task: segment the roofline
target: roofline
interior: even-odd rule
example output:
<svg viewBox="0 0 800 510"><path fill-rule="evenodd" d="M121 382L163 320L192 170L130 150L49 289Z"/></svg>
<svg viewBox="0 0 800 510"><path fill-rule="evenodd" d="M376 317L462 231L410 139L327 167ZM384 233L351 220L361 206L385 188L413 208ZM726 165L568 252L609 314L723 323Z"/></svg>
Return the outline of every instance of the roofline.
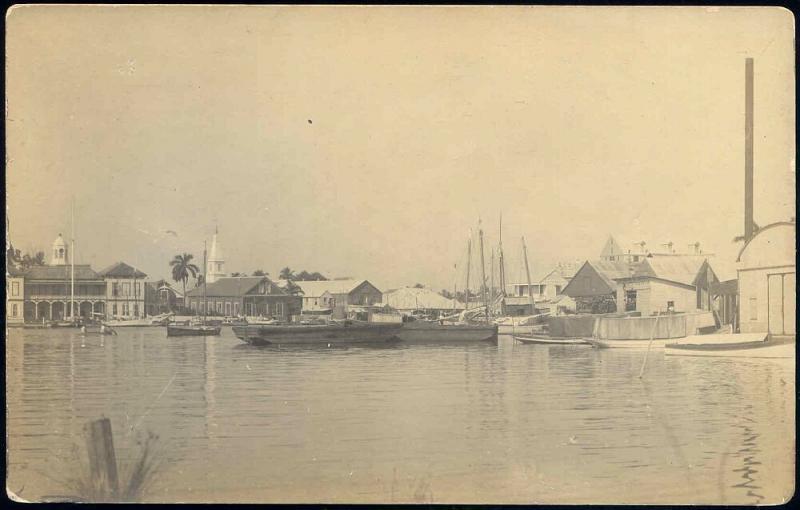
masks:
<svg viewBox="0 0 800 510"><path fill-rule="evenodd" d="M629 277L620 280L624 283L634 280L649 280L647 279L662 281L660 282L665 282L679 286L684 287L690 290L696 290L696 286L672 280L665 278L657 277L659 276L639 275L641 276Z"/></svg>
<svg viewBox="0 0 800 510"><path fill-rule="evenodd" d="M739 252L737 256L736 262L740 262L740 258L744 251L755 238L763 232L774 227L785 225L788 226L796 226L796 222L786 221L776 222L765 226L759 229L742 247Z"/></svg>

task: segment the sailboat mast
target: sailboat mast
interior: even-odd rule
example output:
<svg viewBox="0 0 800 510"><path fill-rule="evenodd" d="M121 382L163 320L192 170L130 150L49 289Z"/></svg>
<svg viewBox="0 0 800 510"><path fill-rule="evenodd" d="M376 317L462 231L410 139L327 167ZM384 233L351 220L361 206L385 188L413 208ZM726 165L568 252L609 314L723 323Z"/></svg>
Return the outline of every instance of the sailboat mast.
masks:
<svg viewBox="0 0 800 510"><path fill-rule="evenodd" d="M472 234L470 229L470 236L468 240L467 266L466 271L465 296L465 311L469 309L469 284L471 261L471 248Z"/></svg>
<svg viewBox="0 0 800 510"><path fill-rule="evenodd" d="M457 297L457 285L458 271L457 262L454 266L455 277L454 278L454 289L452 303L453 310L455 311L456 307Z"/></svg>
<svg viewBox="0 0 800 510"><path fill-rule="evenodd" d="M500 218L499 241L498 252L499 260L499 264L500 294L504 299L505 295L505 287L506 285L505 278L504 257L502 245L502 212ZM504 313L503 304L501 304L501 313Z"/></svg>
<svg viewBox="0 0 800 510"><path fill-rule="evenodd" d="M531 314L535 314L534 298L533 297L531 279L528 260L527 250L524 237L523 235L522 240L522 245L524 258L525 262L525 266L527 277L528 291L531 308Z"/></svg>
<svg viewBox="0 0 800 510"><path fill-rule="evenodd" d="M74 198L73 196L71 211L71 245L70 249L71 275L70 302L70 317L73 322L75 317L74 312L74 262L75 254L74 249L75 245L74 218Z"/></svg>
<svg viewBox="0 0 800 510"><path fill-rule="evenodd" d="M495 263L495 251L493 248L491 251L490 275L490 302L494 308L495 296L494 273Z"/></svg>
<svg viewBox="0 0 800 510"><path fill-rule="evenodd" d="M204 300L203 309L203 325L206 321L207 296L206 295L206 280L207 276L206 273L207 269L206 268L207 246L205 239L204 241L204 248L203 271L203 296Z"/></svg>
<svg viewBox="0 0 800 510"><path fill-rule="evenodd" d="M485 270L484 252L483 237L483 231L480 225L480 219L479 222L479 238L480 246L481 268L481 289L482 297L484 308L484 313L488 322L488 313L489 315L488 307L486 283Z"/></svg>

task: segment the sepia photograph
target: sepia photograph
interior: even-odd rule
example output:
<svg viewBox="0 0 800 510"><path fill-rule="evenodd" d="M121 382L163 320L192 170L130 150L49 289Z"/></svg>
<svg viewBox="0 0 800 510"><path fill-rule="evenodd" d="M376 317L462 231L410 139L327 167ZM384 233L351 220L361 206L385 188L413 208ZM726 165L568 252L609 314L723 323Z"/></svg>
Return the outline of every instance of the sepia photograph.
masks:
<svg viewBox="0 0 800 510"><path fill-rule="evenodd" d="M796 271L795 20L791 11L777 7L129 5L14 5L6 11L5 100L6 286L5 352L6 496L25 503L122 503L778 505L794 498L796 461Z"/></svg>

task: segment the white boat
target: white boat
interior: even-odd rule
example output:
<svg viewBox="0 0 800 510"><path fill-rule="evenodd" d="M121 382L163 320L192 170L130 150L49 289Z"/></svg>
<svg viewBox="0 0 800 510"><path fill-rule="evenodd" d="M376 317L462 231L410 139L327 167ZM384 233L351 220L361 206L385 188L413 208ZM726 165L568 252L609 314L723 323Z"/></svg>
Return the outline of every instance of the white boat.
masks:
<svg viewBox="0 0 800 510"><path fill-rule="evenodd" d="M498 318L493 321L498 327L498 334L511 334L509 335L520 334L527 335L534 334L536 329L540 329L545 322L549 314L538 314L529 316L509 316Z"/></svg>
<svg viewBox="0 0 800 510"><path fill-rule="evenodd" d="M523 343L532 344L561 345L591 345L586 339L574 337L551 337L544 335L513 335L514 339Z"/></svg>
<svg viewBox="0 0 800 510"><path fill-rule="evenodd" d="M754 333L750 334L727 334L695 335L667 344L665 350L665 355L727 357L746 358L794 358L796 353L796 337L792 336L774 337L764 333Z"/></svg>
<svg viewBox="0 0 800 510"><path fill-rule="evenodd" d="M168 322L172 314L167 313L155 316L136 319L120 319L104 321L107 326L118 327L139 327L162 326Z"/></svg>
<svg viewBox="0 0 800 510"><path fill-rule="evenodd" d="M654 348L663 348L668 343L674 341L674 339L609 339L585 338L584 340L595 347L600 348L630 348L647 349L649 345Z"/></svg>

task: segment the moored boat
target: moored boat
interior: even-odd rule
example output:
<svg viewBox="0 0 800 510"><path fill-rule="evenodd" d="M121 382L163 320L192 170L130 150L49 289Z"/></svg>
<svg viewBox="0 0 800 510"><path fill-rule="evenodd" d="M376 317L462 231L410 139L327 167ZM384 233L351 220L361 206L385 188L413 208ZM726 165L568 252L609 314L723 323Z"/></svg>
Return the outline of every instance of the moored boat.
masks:
<svg viewBox="0 0 800 510"><path fill-rule="evenodd" d="M523 343L530 344L562 345L591 345L586 339L575 337L552 337L545 335L513 335L514 339Z"/></svg>
<svg viewBox="0 0 800 510"><path fill-rule="evenodd" d="M203 324L188 324L184 325L172 324L167 325L167 337L190 336L219 336L221 332L221 326L217 325Z"/></svg>
<svg viewBox="0 0 800 510"><path fill-rule="evenodd" d="M402 327L402 323L371 323L356 321L346 321L322 325L255 325L233 326L233 333L241 340L252 345L309 345L313 344L328 345L341 345L369 343L379 343L395 341L397 334Z"/></svg>
<svg viewBox="0 0 800 510"><path fill-rule="evenodd" d="M796 336L772 336L765 333L745 334L732 334L694 335L666 345L665 350L665 355L727 357L746 358L794 358L796 353Z"/></svg>
<svg viewBox="0 0 800 510"><path fill-rule="evenodd" d="M479 342L496 340L498 333L498 328L497 324L444 323L431 321L417 320L410 322L403 323L402 327L397 334L398 339L404 343L441 343L464 342Z"/></svg>
<svg viewBox="0 0 800 510"><path fill-rule="evenodd" d="M162 326L167 324L172 314L162 314L160 315L135 319L118 319L105 321L105 325L116 327L143 327Z"/></svg>

